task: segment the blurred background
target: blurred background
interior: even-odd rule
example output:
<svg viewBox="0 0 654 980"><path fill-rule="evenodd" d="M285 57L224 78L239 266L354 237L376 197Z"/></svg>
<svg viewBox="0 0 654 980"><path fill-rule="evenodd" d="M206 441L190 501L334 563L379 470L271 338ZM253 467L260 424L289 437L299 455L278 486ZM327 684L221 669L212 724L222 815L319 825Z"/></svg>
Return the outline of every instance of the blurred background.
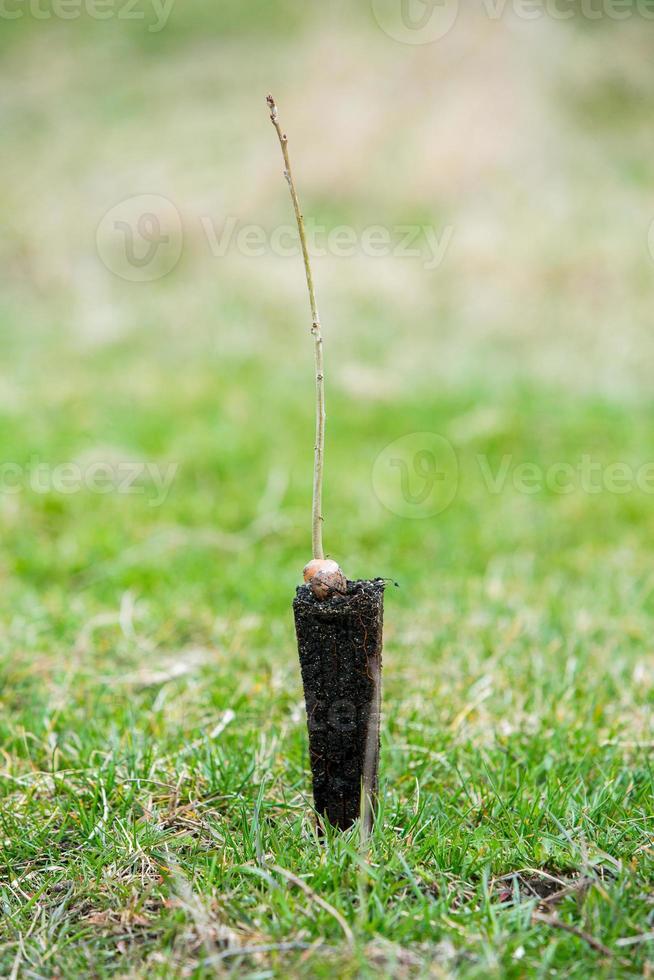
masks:
<svg viewBox="0 0 654 980"><path fill-rule="evenodd" d="M653 460L652 373L653 72L647 6L522 4L331 3L139 0L139 4L8 0L2 15L0 113L3 136L0 407L2 470L0 568L9 687L27 685L46 704L43 679L68 670L90 682L105 669L135 669L146 648L154 660L196 664L188 650L209 648L211 664L238 656L299 696L289 605L309 549L314 397L308 303L281 156L264 101L269 90L277 98L309 227L325 338L328 410L325 543L351 577L382 575L398 580L388 627L389 683L417 684L431 658L459 660L448 689L468 689L499 625L519 614L515 670L540 670L545 640L564 650L568 631L608 631L613 641L584 649L595 670L614 672L624 694L606 701L611 718L650 695L651 672L629 689L639 656L614 656L647 635L652 609L652 485L594 492L577 476L563 493L552 480L528 492L512 475L516 465L576 468L585 455L602 468L625 463L634 473ZM221 679L252 700L256 674ZM207 705L194 693L178 709L200 718ZM439 479L434 434L455 474ZM508 458L507 479L491 493L488 482ZM508 683L502 709L518 696ZM89 622L102 624L89 647Z"/></svg>
<svg viewBox="0 0 654 980"><path fill-rule="evenodd" d="M309 553L314 427L314 367L306 287L279 147L264 100L275 93L306 218L325 340L327 403L324 546L351 578L389 576L386 613L381 827L369 919L356 913L363 937L424 948L425 962L471 957L470 976L539 975L555 967L592 975L597 952L584 939L533 924L521 907L498 913L487 878L525 868L600 870L592 900L565 912L587 932L645 957L651 929L651 774L654 608L654 330L654 73L651 4L618 0L465 0L367 0L363 3L241 0L5 0L0 5L2 180L0 184L0 790L4 973L68 976L120 969L122 975L187 975L204 950L206 907L212 943L342 940L331 903L353 924L360 858L345 837L316 874L304 710L290 604ZM264 852L326 893L330 904L299 911L259 868Z"/></svg>

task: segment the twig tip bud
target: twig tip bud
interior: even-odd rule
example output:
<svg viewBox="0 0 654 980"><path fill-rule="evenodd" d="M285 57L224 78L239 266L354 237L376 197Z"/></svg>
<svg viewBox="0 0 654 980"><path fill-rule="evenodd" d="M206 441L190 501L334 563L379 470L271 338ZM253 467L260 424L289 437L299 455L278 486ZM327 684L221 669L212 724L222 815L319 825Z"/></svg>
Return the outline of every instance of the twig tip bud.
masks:
<svg viewBox="0 0 654 980"><path fill-rule="evenodd" d="M270 110L270 116L273 123L276 123L278 114L277 107L274 99L272 94L268 94L266 101Z"/></svg>

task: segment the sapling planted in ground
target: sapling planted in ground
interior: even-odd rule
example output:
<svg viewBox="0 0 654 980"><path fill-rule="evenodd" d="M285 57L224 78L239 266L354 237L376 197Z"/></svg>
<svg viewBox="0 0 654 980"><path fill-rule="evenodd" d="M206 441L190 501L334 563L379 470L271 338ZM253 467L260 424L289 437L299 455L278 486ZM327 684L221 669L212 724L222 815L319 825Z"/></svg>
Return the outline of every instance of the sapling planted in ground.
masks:
<svg viewBox="0 0 654 980"><path fill-rule="evenodd" d="M279 122L277 107L271 95L267 98L271 118L280 143L299 234L309 296L315 364L316 416L312 508L312 558L303 569L304 584L298 586L293 604L299 655L305 696L315 808L321 818L342 829L350 827L360 815L366 832L371 825L378 787L384 581L380 579L349 581L335 560L324 557L322 499L325 439L325 378L322 329L317 304L304 223L290 162L287 136Z"/></svg>

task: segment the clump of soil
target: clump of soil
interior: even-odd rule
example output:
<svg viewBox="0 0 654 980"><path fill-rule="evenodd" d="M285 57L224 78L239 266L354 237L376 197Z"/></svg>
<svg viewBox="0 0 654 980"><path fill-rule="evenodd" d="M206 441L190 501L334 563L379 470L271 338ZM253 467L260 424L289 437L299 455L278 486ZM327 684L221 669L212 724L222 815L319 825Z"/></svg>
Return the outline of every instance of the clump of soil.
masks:
<svg viewBox="0 0 654 980"><path fill-rule="evenodd" d="M576 871L567 872L554 869L542 874L519 872L514 872L494 881L491 886L491 891L497 895L500 903L513 902L516 897L516 884L518 903L535 899L539 899L539 905L546 906L556 905L564 898L571 894L577 893L582 894L591 887L594 880Z"/></svg>
<svg viewBox="0 0 654 980"><path fill-rule="evenodd" d="M376 580L348 581L346 594L335 594L322 601L316 598L307 584L298 587L293 606L306 705L315 807L319 814L327 817L330 823L342 829L348 828L360 815L362 785L373 806L377 791L378 775L384 581Z"/></svg>

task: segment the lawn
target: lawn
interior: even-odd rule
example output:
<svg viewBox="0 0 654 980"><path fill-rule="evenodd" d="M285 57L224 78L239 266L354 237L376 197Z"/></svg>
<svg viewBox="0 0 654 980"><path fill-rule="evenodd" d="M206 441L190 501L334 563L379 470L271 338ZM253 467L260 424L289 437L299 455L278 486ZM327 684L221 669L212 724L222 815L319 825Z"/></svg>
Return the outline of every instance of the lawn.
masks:
<svg viewBox="0 0 654 980"><path fill-rule="evenodd" d="M541 21L512 27L471 12L437 45L402 46L381 32L366 9L305 10L297 3L212 6L191 0L155 35L138 22L6 22L0 116L9 157L0 195L7 228L0 245L0 748L0 974L16 977L135 976L627 977L654 974L653 655L654 419L650 254L652 65L641 24ZM325 543L351 577L388 576L384 679L380 810L371 836L316 830L291 601L309 553L313 410L312 350L301 261L267 246L255 256L233 242L221 255L207 228L260 226L267 236L293 218L264 99L272 88L289 131L304 211L322 227L453 229L442 263L428 270L429 256L317 255L315 271L324 324L328 407ZM143 194L164 196L181 214L183 247L176 267L151 282L117 277L96 229L116 203ZM444 509L416 506L421 477L410 468L428 433L442 438L456 454ZM396 440L408 447L410 494L379 479L379 460Z"/></svg>

